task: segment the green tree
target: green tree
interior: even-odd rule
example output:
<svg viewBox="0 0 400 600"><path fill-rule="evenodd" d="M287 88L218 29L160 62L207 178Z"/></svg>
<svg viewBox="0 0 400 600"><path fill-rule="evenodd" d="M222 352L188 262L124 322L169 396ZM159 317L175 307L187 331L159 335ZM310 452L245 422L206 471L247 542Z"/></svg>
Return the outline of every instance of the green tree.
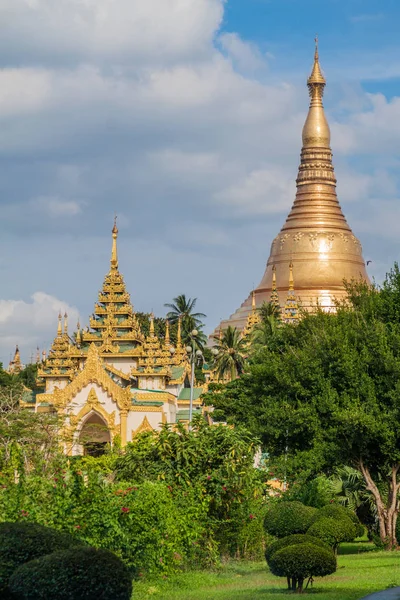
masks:
<svg viewBox="0 0 400 600"><path fill-rule="evenodd" d="M197 298L187 298L185 294L181 294L173 299L173 303L166 303L165 307L170 309L167 315L167 317L172 324L176 324L180 318L181 319L182 329L182 338L185 344L189 342L191 332L196 329L201 330L203 326L202 320L207 316L205 314L198 312L194 312L197 301Z"/></svg>
<svg viewBox="0 0 400 600"><path fill-rule="evenodd" d="M271 337L275 335L281 323L280 316L280 310L275 304L264 302L259 309L260 322L254 326L251 337L251 351L255 352L263 348L269 342Z"/></svg>
<svg viewBox="0 0 400 600"><path fill-rule="evenodd" d="M319 310L313 314L304 315L297 327L283 326L280 335L256 355L246 374L233 384L208 396L207 400L223 411L227 419L234 423L239 419L261 437L271 460L280 461L288 475L296 476L300 471L311 476L344 464L350 464L362 474L367 489L373 496L378 518L381 541L391 547L396 545L396 527L400 481L400 273L397 264L388 276L381 290L362 283L354 283L348 286L348 301L337 306L336 315ZM382 494L379 484L381 480L388 493Z"/></svg>
<svg viewBox="0 0 400 600"><path fill-rule="evenodd" d="M220 379L229 378L230 382L234 380L244 372L246 353L247 355L247 346L245 338L242 337L240 332L234 327L228 326L228 328L222 332L222 336L214 336L216 354L214 358L214 366Z"/></svg>

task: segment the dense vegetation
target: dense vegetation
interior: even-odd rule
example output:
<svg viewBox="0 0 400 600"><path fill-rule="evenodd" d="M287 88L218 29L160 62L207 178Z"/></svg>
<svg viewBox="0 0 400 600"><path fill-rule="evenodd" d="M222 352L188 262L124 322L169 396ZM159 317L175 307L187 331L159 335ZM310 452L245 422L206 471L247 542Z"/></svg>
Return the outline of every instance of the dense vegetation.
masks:
<svg viewBox="0 0 400 600"><path fill-rule="evenodd" d="M191 429L164 425L159 433L142 433L122 451L117 443L101 458L81 457L67 458L60 452L57 415L32 412L20 406L20 400L34 375L34 367L12 377L0 368L0 521L35 527L45 526L90 549L100 548L121 560L130 577L140 581L172 576L186 570L219 566L227 559L260 560L265 554L271 573L287 578L290 588L303 593L309 578L327 576L336 570L336 555L341 546L367 532L370 540L385 548L396 547L400 460L400 273L396 265L381 290L354 283L348 286L349 302L338 305L336 315L321 311L305 315L297 326L283 324L273 307L264 304L252 335L243 340L233 329L221 333L217 338L213 365L209 350L202 348L208 363L225 383L212 384L204 402L215 409L213 426L197 416ZM13 579L14 592L23 598L22 586L47 590L47 573L53 572L53 559L34 556L18 558L18 543L7 558L0 556L2 584L19 565L20 576ZM196 302L181 295L170 306L171 340L174 344L179 321L185 343L194 343L193 326L202 334L201 313L192 313ZM75 568L67 547L63 547L66 571ZM155 321L160 336L165 335L165 319ZM35 570L29 566L30 558L40 560ZM150 315L139 315L145 329ZM60 591L66 581L60 576ZM201 334L195 344L202 346Z"/></svg>

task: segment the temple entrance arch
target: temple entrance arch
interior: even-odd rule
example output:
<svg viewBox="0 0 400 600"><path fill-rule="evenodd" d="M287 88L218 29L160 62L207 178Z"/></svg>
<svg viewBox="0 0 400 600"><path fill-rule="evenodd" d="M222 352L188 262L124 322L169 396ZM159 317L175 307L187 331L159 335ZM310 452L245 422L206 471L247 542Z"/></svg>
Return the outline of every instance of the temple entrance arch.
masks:
<svg viewBox="0 0 400 600"><path fill-rule="evenodd" d="M111 435L107 423L99 413L91 411L85 420L80 431L79 438L79 444L83 449L83 455L97 457L105 453L106 449L111 443Z"/></svg>

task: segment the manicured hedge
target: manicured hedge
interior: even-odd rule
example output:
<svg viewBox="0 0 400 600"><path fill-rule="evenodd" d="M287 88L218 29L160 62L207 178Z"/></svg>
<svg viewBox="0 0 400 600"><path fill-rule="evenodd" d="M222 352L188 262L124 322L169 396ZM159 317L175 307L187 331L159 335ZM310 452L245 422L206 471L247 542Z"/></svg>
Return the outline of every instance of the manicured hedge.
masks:
<svg viewBox="0 0 400 600"><path fill-rule="evenodd" d="M336 551L338 546L341 542L354 540L357 533L356 527L350 519L346 518L335 519L327 517L322 517L311 526L308 531L308 535L319 538L326 543Z"/></svg>
<svg viewBox="0 0 400 600"><path fill-rule="evenodd" d="M305 534L294 534L280 539L268 545L265 551L265 557L268 564L273 554L278 551L285 547L294 545L303 544L312 544L330 550L329 546L324 542L318 538Z"/></svg>
<svg viewBox="0 0 400 600"><path fill-rule="evenodd" d="M36 523L22 522L14 523L0 523L0 597L3 599L7 598L7 587L9 579L15 569L27 562L58 550L64 550L76 546L82 546L82 542L67 534L59 532Z"/></svg>
<svg viewBox="0 0 400 600"><path fill-rule="evenodd" d="M118 557L109 551L87 547L83 548L57 552L29 562L17 569L10 578L9 587L15 600L76 600L80 599L91 600L130 600L132 593L132 577L130 571Z"/></svg>
<svg viewBox="0 0 400 600"><path fill-rule="evenodd" d="M264 522L264 528L268 534L281 538L289 535L306 533L318 511L314 508L306 506L299 502L294 501L292 502L280 502L271 507L267 513Z"/></svg>
<svg viewBox="0 0 400 600"><path fill-rule="evenodd" d="M292 589L297 589L300 593L303 588L303 583L306 578L318 576L322 577L337 571L336 559L332 551L312 544L300 544L298 545L288 546L276 552L271 558L269 564L271 572L275 575L288 578L292 585Z"/></svg>
<svg viewBox="0 0 400 600"><path fill-rule="evenodd" d="M364 533L364 528L355 512L346 507L340 505L334 504L329 504L319 509L318 514L314 517L314 521L315 521L322 517L327 517L335 519L350 519L356 527L356 537L361 537Z"/></svg>

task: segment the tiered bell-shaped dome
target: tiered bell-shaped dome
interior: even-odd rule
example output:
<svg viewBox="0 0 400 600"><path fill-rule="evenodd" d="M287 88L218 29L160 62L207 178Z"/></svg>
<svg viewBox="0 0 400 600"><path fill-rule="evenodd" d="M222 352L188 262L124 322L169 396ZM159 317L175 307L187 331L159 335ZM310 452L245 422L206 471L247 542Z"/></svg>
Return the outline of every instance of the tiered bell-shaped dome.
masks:
<svg viewBox="0 0 400 600"><path fill-rule="evenodd" d="M316 47L312 72L307 81L310 97L310 107L303 129L301 159L297 179L297 192L293 206L280 232L273 241L264 276L255 291L256 305L260 306L264 302L276 302L278 297L281 308L285 306L294 275L296 301L303 309L310 310L317 305L330 310L334 308L335 299L345 298L344 280L368 280L360 242L354 235L343 214L336 193L336 182L330 145L330 131L323 107L322 100L326 82L320 67L318 51ZM244 329L252 309L251 294L238 310L227 320L220 325L225 328L229 325Z"/></svg>

